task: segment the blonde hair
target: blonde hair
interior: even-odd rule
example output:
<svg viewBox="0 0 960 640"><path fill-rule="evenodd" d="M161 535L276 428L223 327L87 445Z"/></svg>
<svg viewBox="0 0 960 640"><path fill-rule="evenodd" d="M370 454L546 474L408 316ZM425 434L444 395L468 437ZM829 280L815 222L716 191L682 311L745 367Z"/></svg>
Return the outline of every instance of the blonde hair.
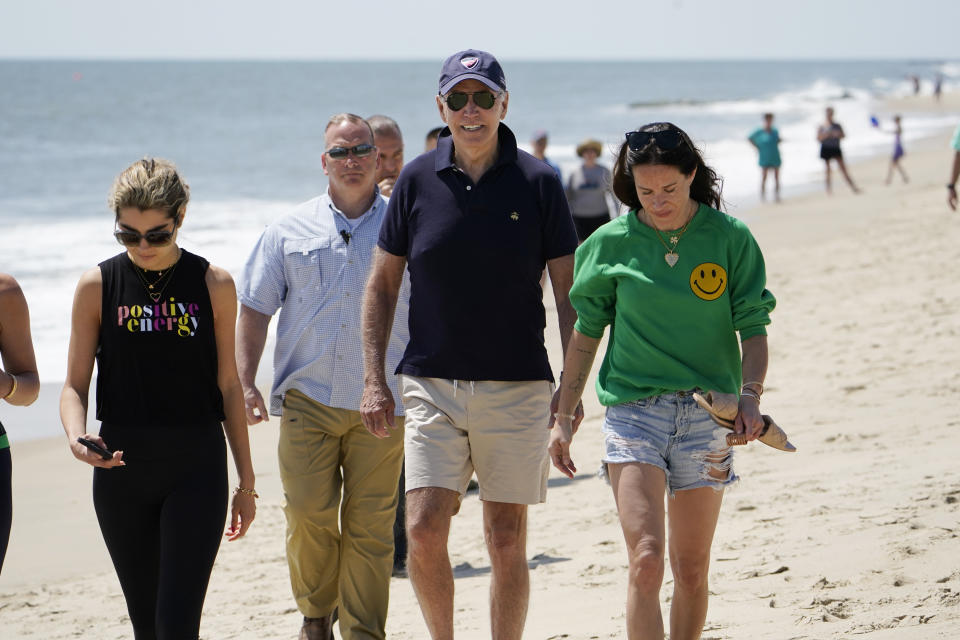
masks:
<svg viewBox="0 0 960 640"><path fill-rule="evenodd" d="M142 211L153 209L165 211L170 218L177 219L184 213L189 199L189 187L182 179L173 163L163 159L146 157L130 166L118 175L115 179L108 196L108 205L115 213L118 219L122 208L134 207Z"/></svg>

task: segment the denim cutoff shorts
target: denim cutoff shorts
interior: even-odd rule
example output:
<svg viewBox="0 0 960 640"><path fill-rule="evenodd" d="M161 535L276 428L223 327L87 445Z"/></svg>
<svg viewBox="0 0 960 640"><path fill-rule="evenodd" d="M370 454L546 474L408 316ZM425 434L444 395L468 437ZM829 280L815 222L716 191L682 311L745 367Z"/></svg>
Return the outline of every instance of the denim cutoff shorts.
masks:
<svg viewBox="0 0 960 640"><path fill-rule="evenodd" d="M698 406L692 397L692 391L681 391L646 398L608 407L603 425L605 448L603 462L612 464L641 463L653 465L665 471L669 493L709 486L718 491L738 480L732 465L733 452L726 442L726 435L731 431L717 425L705 410Z"/></svg>

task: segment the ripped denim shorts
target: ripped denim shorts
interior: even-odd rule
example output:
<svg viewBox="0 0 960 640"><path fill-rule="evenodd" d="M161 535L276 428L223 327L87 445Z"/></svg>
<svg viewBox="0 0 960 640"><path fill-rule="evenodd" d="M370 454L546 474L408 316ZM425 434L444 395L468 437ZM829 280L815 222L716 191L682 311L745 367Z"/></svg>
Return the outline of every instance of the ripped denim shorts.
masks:
<svg viewBox="0 0 960 640"><path fill-rule="evenodd" d="M605 448L604 463L616 464L639 462L653 465L665 471L668 489L671 495L676 491L709 486L719 491L737 480L733 467L733 451L726 443L725 437L729 431L715 424L707 412L696 404L692 397L692 391L681 391L646 398L608 407L603 425Z"/></svg>

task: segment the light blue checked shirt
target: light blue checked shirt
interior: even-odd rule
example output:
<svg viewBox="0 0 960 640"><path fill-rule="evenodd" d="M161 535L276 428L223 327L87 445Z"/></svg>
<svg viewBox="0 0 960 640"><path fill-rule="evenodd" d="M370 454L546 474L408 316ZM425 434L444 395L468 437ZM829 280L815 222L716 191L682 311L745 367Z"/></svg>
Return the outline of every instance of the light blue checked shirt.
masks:
<svg viewBox="0 0 960 640"><path fill-rule="evenodd" d="M363 366L361 332L361 308L364 290L387 201L378 196L369 210L358 220L348 222L326 193L299 206L267 227L248 259L238 285L238 298L241 304L270 317L280 308L274 359L274 375L270 401L270 414L280 415L284 394L290 389L296 389L318 402L330 407L359 410L363 386ZM409 339L408 317L409 277L405 272L398 300L387 352L387 371L395 370ZM396 377L389 377L388 382L396 403L396 415L404 415ZM350 233L348 243L342 232Z"/></svg>

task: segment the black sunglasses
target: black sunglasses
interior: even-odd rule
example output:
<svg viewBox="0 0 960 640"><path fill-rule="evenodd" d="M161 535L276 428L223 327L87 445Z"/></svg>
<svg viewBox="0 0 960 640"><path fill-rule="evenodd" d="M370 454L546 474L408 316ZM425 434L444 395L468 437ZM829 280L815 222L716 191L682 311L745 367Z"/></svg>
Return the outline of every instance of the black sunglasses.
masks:
<svg viewBox="0 0 960 640"><path fill-rule="evenodd" d="M487 110L492 108L495 103L498 96L490 91L480 91L471 93L461 92L451 92L445 97L445 101L448 107L453 111L458 111L464 108L472 96L474 104L483 109Z"/></svg>
<svg viewBox="0 0 960 640"><path fill-rule="evenodd" d="M673 128L655 132L647 131L632 131L625 134L626 141L629 147L633 151L640 151L646 147L651 141L660 149L666 151L676 149L681 143L685 142L685 135L678 129Z"/></svg>
<svg viewBox="0 0 960 640"><path fill-rule="evenodd" d="M340 160L345 159L350 154L357 158L362 158L367 156L376 149L375 145L364 143L351 147L343 147L339 146L331 148L325 152L330 158Z"/></svg>
<svg viewBox="0 0 960 640"><path fill-rule="evenodd" d="M179 217L172 219L174 227L173 231L161 230L152 230L142 234L135 231L120 229L114 230L114 236L119 243L125 246L136 246L140 244L141 240L145 239L150 246L156 247L165 246L171 242L175 233Z"/></svg>

